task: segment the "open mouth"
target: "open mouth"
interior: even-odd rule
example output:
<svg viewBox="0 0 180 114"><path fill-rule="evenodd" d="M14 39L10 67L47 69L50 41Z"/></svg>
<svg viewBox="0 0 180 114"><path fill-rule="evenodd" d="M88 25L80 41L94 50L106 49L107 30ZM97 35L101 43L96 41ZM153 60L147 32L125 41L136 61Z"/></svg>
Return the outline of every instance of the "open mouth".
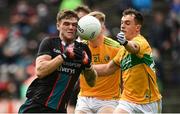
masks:
<svg viewBox="0 0 180 114"><path fill-rule="evenodd" d="M120 30L124 33L127 31L124 30Z"/></svg>

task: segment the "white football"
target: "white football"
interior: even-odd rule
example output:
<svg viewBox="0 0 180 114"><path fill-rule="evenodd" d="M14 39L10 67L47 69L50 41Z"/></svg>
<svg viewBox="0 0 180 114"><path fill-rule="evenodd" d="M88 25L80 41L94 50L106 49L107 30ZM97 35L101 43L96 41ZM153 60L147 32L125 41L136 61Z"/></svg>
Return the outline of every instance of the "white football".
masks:
<svg viewBox="0 0 180 114"><path fill-rule="evenodd" d="M86 40L90 40L94 39L98 36L101 31L101 25L98 19L92 16L88 15L87 15L85 16L84 16L81 18L80 19L78 22L77 30L77 34L83 39Z"/></svg>

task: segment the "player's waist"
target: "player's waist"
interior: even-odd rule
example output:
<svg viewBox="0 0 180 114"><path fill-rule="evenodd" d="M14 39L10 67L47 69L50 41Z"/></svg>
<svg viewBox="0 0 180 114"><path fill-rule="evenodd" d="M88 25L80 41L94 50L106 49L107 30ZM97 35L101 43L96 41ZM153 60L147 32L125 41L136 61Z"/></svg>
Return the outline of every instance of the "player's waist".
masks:
<svg viewBox="0 0 180 114"><path fill-rule="evenodd" d="M159 101L162 97L160 94L153 97L143 97L131 95L126 95L122 94L120 99L123 100L124 100L138 104L145 104L154 102Z"/></svg>
<svg viewBox="0 0 180 114"><path fill-rule="evenodd" d="M87 93L82 92L84 93L80 92L79 95L79 96L86 97L91 97L96 98L102 100L119 100L120 98L120 94L116 93L117 94L102 94L104 93L98 94L91 93L85 92Z"/></svg>

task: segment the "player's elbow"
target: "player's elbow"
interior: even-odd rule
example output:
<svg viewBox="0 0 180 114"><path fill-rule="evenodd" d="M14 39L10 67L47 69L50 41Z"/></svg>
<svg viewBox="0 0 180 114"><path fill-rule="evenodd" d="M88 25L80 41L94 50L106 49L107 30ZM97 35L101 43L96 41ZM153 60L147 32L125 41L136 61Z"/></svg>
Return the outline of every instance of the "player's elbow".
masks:
<svg viewBox="0 0 180 114"><path fill-rule="evenodd" d="M85 81L87 81L89 86L92 87L94 87L96 85L97 77L98 77L96 72L95 71L94 76L91 77L87 80Z"/></svg>
<svg viewBox="0 0 180 114"><path fill-rule="evenodd" d="M96 84L96 77L91 78L89 79L90 80L86 79L87 84L91 87L94 87Z"/></svg>
<svg viewBox="0 0 180 114"><path fill-rule="evenodd" d="M35 72L38 78L41 79L45 77L45 73L44 72L37 69L36 70Z"/></svg>
<svg viewBox="0 0 180 114"><path fill-rule="evenodd" d="M132 44L132 52L133 54L137 54L139 52L140 48L139 44L138 44L134 42Z"/></svg>
<svg viewBox="0 0 180 114"><path fill-rule="evenodd" d="M90 87L94 87L96 83L97 76L97 72L92 68L89 70L85 70L84 72L84 76L87 83Z"/></svg>
<svg viewBox="0 0 180 114"><path fill-rule="evenodd" d="M36 72L36 76L40 79L42 79L44 77L42 73L38 72Z"/></svg>
<svg viewBox="0 0 180 114"><path fill-rule="evenodd" d="M133 54L137 54L138 53L140 49L139 45L132 42L129 43L129 44L124 47L128 50L126 51L128 51Z"/></svg>
<svg viewBox="0 0 180 114"><path fill-rule="evenodd" d="M87 84L91 87L94 87L95 86L95 82L91 82L93 83L89 83Z"/></svg>

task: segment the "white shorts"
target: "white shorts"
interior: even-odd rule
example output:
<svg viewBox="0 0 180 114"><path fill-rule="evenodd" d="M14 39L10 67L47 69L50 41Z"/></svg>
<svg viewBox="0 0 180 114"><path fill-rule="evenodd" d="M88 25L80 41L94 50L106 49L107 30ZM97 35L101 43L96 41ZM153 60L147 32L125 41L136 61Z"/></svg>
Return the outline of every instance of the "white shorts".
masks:
<svg viewBox="0 0 180 114"><path fill-rule="evenodd" d="M117 105L116 109L121 109L125 110L130 113L161 113L162 109L162 102L160 99L159 101L146 104L137 104L130 102L122 100L120 100L118 106Z"/></svg>
<svg viewBox="0 0 180 114"><path fill-rule="evenodd" d="M88 113L96 113L100 111L102 111L100 110L106 107L111 107L115 109L118 104L118 100L102 100L92 97L85 97L79 96L77 102L76 106L75 111L82 111Z"/></svg>

